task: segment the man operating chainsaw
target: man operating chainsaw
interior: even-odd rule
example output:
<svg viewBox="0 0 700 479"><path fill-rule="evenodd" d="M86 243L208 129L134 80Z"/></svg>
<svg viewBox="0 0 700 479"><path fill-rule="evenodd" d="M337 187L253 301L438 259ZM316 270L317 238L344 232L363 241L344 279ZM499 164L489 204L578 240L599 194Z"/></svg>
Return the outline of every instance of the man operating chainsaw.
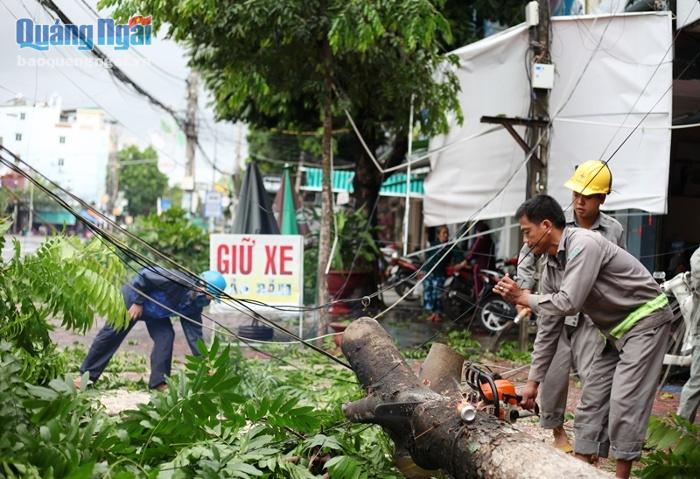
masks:
<svg viewBox="0 0 700 479"><path fill-rule="evenodd" d="M561 333L555 354L540 386L540 423L543 428L553 430L554 446L567 453L573 450L563 426L568 394L570 369L574 368L582 383L585 383L597 344L602 339L590 318L585 313L566 317ZM578 165L572 177L563 185L572 191L572 200L573 210L565 212L566 226L586 228L599 233L605 238L625 249L623 228L617 220L599 210L612 188L612 175L608 165L601 161L591 160ZM533 254L528 245L524 244L520 254L517 271L517 283L523 288L531 291L535 284L536 262L545 258ZM527 309L524 305L517 308Z"/></svg>
<svg viewBox="0 0 700 479"><path fill-rule="evenodd" d="M591 463L595 457L607 457L610 451L617 461L616 472L619 478L629 478L633 461L640 457L673 316L667 298L651 275L637 259L599 234L582 228L567 227L564 213L555 199L541 194L523 203L516 213L525 241L535 254L546 254L546 261L541 280L541 294L532 294L506 276L493 289L510 302L531 308L540 318L528 381L522 393L522 405L529 409L533 408L540 384L543 380L556 352L565 318L583 311L606 338L598 346L576 411L574 452L578 458Z"/></svg>

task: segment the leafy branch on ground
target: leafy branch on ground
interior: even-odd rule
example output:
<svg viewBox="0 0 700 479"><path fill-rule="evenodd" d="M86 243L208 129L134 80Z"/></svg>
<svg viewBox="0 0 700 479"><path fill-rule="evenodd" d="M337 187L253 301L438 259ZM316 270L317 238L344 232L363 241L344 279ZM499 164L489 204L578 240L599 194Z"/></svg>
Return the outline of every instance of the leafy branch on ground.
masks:
<svg viewBox="0 0 700 479"><path fill-rule="evenodd" d="M245 360L238 349L222 347L216 339L209 351L200 344L203 355L187 358L184 369L168 380L169 390L164 394L155 394L149 402L115 417L108 417L90 393L76 391L70 379L52 379L45 388L21 382L16 373L22 367L8 342L0 342L0 419L13 431L0 440L0 470L6 477L115 477L132 478L149 477L170 478L203 477L313 478L328 474L328 478L399 478L392 464L390 443L380 428L346 424L340 409L340 403L362 396L350 372L312 361L302 362L302 352L297 357L299 368L280 366L270 361Z"/></svg>
<svg viewBox="0 0 700 479"><path fill-rule="evenodd" d="M14 253L8 260L0 259L0 337L11 343L16 353L22 360L22 377L30 382L44 383L65 371L65 362L50 339L49 332L54 328L50 320L57 320L62 328L85 333L92 325L96 316L103 316L115 327L126 326L128 319L119 286L126 273L121 261L97 240L85 243L74 237L54 236L45 241L34 254L22 256L18 240L13 240ZM5 243L4 233L10 228L10 221L0 219L0 249Z"/></svg>
<svg viewBox="0 0 700 479"><path fill-rule="evenodd" d="M651 417L647 432L647 446L653 451L648 455L644 456L641 461L644 467L640 472L640 476L645 479L672 479L695 478L700 475L700 436L698 432L698 426L677 415L666 417Z"/></svg>

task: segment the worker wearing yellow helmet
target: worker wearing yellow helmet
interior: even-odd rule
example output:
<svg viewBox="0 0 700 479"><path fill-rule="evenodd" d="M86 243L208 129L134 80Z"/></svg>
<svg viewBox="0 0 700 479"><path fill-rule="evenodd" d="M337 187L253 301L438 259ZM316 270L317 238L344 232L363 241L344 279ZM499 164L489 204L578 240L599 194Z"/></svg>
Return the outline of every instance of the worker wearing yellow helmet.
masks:
<svg viewBox="0 0 700 479"><path fill-rule="evenodd" d="M612 174L607 163L597 160L591 160L585 162L577 167L572 177L563 185L573 191L573 208L577 226L594 230L593 225L603 216L612 219L608 216L600 213L600 207L605 201L607 195L611 193L612 183Z"/></svg>
<svg viewBox="0 0 700 479"><path fill-rule="evenodd" d="M540 423L543 428L553 430L554 446L566 452L571 452L573 448L563 427L567 400L570 372L572 367L584 384L601 337L588 315L579 314L567 318L558 343L556 353L547 371L536 371L532 374L545 375L540 387ZM620 223L599 210L612 188L612 174L606 163L596 160L590 160L583 163L577 167L574 173L564 186L572 191L572 207L565 211L566 226L585 228L599 233L605 238L625 249L624 231ZM529 290L534 289L535 281L536 258L530 251L526 244L521 251L517 274L519 287Z"/></svg>

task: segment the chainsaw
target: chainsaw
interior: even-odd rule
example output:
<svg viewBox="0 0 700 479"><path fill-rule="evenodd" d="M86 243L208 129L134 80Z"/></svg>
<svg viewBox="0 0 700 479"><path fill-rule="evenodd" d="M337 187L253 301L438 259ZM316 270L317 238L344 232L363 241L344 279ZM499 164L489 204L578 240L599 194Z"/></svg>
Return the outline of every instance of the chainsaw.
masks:
<svg viewBox="0 0 700 479"><path fill-rule="evenodd" d="M518 406L522 400L522 396L517 394L513 383L507 379L503 379L497 374L484 371L468 361L465 365L465 379L472 392L469 396L471 402L464 407L460 413L464 422L471 422L475 419L477 410L490 414L508 423L514 423L519 419L539 415L539 409L536 403L534 412L524 410Z"/></svg>

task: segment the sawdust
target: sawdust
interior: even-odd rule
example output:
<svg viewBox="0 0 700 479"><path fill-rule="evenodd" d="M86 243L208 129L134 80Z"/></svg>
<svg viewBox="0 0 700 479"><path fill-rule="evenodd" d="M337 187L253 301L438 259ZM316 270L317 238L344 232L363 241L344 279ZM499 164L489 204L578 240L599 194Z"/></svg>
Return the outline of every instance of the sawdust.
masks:
<svg viewBox="0 0 700 479"><path fill-rule="evenodd" d="M105 407L107 414L114 416L125 410L137 409L138 405L149 402L151 395L150 393L142 391L129 391L125 389L118 389L114 390L107 390L100 394L97 399Z"/></svg>

